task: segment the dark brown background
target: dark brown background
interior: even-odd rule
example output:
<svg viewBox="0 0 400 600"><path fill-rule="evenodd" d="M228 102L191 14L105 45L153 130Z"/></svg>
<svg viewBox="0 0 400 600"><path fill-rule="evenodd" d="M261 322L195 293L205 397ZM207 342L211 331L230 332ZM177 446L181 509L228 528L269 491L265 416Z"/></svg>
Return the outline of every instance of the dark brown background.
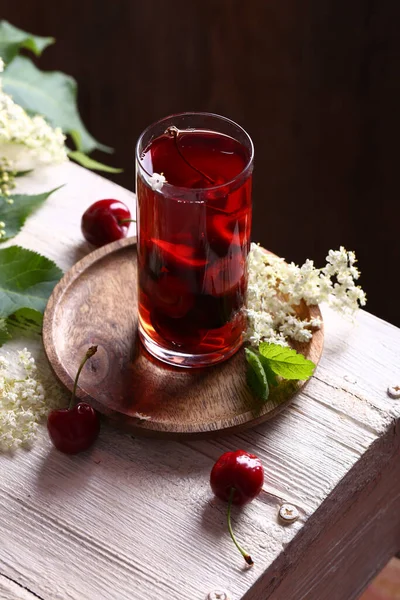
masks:
<svg viewBox="0 0 400 600"><path fill-rule="evenodd" d="M124 174L112 177L125 187L134 188L134 145L139 134L149 124L167 114L184 110L205 110L225 115L244 125L254 140L256 151L253 238L280 255L299 262L310 256L321 266L328 249L343 245L356 251L363 275L361 282L368 295L368 310L399 326L400 256L399 163L400 57L400 1L394 0L71 0L1 0L0 17L36 34L56 36L57 44L47 50L39 63L43 69L60 69L74 76L79 82L79 101L83 119L94 136L117 149L112 157L99 154L95 157L125 169Z"/></svg>

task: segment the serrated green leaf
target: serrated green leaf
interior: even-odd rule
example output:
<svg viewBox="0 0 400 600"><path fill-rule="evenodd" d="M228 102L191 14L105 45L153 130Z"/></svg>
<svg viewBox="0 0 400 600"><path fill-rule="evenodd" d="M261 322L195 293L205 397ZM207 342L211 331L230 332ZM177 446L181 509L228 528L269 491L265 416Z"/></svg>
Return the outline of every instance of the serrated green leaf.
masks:
<svg viewBox="0 0 400 600"><path fill-rule="evenodd" d="M245 348L245 354L248 365L247 368L247 383L256 396L265 401L268 399L269 393L269 388L267 378L260 360L257 354L249 348Z"/></svg>
<svg viewBox="0 0 400 600"><path fill-rule="evenodd" d="M291 348L285 347L275 344L265 343L261 343L259 347L259 352L268 362L269 366L273 372L288 380L305 380L312 376L315 368L315 364Z"/></svg>
<svg viewBox="0 0 400 600"><path fill-rule="evenodd" d="M77 83L73 78L59 71L44 72L39 70L30 59L18 55L5 71L2 78L4 91L11 95L14 101L30 113L43 115L53 126L61 127L64 133L73 133L73 139L80 142L79 150L88 153L97 148L106 152L112 152L112 149L100 143L88 132L81 119L77 105Z"/></svg>
<svg viewBox="0 0 400 600"><path fill-rule="evenodd" d="M62 272L53 261L33 251L17 246L11 246L0 251L0 317L5 318L22 308L31 308L38 311L43 312L50 294L62 275Z"/></svg>
<svg viewBox="0 0 400 600"><path fill-rule="evenodd" d="M37 56L40 56L44 49L55 42L54 37L44 37L31 34L16 27L4 20L0 21L0 55L6 64L8 64L13 60L22 47L31 51Z"/></svg>
<svg viewBox="0 0 400 600"><path fill-rule="evenodd" d="M113 167L105 165L91 158L85 154L81 152L77 151L72 151L68 152L69 159L70 158L75 161L84 167L92 170L96 170L111 173L119 173L123 172L123 169Z"/></svg>
<svg viewBox="0 0 400 600"><path fill-rule="evenodd" d="M13 200L13 204L9 204L4 196L0 196L0 221L5 222L5 236L1 238L0 242L3 242L15 236L20 230L24 224L28 216L35 210L42 205L47 198L59 188L56 188L48 192L36 195L28 195L16 194L9 197Z"/></svg>

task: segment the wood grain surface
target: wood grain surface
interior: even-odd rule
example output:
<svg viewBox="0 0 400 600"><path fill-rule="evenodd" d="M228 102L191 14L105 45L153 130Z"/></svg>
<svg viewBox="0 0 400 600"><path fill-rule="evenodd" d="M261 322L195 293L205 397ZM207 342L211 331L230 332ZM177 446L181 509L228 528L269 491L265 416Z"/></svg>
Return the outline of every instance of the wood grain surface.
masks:
<svg viewBox="0 0 400 600"><path fill-rule="evenodd" d="M56 287L48 303L44 316L43 335L44 348L55 373L63 384L71 391L79 364L89 345L98 345L98 351L81 374L77 397L88 401L119 425L137 434L160 437L202 437L220 435L254 426L273 417L285 407L306 382L294 381L282 381L278 387L271 387L268 401L264 402L254 397L246 382L246 362L243 348L231 358L220 365L199 369L185 369L172 367L152 358L140 342L137 333L137 265L136 238L117 241L93 252L73 266ZM323 327L313 333L312 342L294 344L295 349L318 365L323 347ZM322 318L318 306L308 307L303 303L298 308L299 318Z"/></svg>
<svg viewBox="0 0 400 600"><path fill-rule="evenodd" d="M386 387L400 382L400 330L361 310L355 324L345 322L324 306L325 348L315 375L278 417L249 430L215 439L182 441L149 439L125 434L105 421L97 443L90 451L71 458L54 450L44 425L31 449L0 455L0 598L55 600L205 600L212 589L227 589L234 600L355 600L399 544L399 477L400 403L387 395ZM134 195L114 184L69 163L53 169L37 171L17 181L19 193L39 193L66 183L26 223L21 234L4 245L18 244L39 251L55 260L65 272L90 251L80 232L80 216L91 203L102 198L117 198L127 203L134 215ZM241 510L233 510L233 526L240 542L251 552L256 565L246 570L226 531L226 505L213 497L208 480L213 463L223 452L240 448L259 455L266 470L265 484L259 497ZM57 388L43 350L40 336L15 340L2 347L0 353L15 361L17 350L26 345L35 358L39 369L53 395ZM298 521L285 528L276 517L282 500L295 504L301 513ZM67 405L70 396L59 391Z"/></svg>

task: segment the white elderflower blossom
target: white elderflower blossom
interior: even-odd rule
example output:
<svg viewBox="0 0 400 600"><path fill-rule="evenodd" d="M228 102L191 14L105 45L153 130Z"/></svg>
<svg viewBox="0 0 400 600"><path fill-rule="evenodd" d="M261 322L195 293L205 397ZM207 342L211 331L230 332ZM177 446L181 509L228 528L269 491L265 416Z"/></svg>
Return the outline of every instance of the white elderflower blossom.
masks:
<svg viewBox="0 0 400 600"><path fill-rule="evenodd" d="M2 90L2 82L0 77L0 157L8 160L13 170L20 171L33 169L41 164L58 163L67 160L67 155L64 143L65 137L59 127L53 129L40 115L30 117L22 107L15 103L11 97ZM4 62L0 57L0 74L4 69Z"/></svg>
<svg viewBox="0 0 400 600"><path fill-rule="evenodd" d="M47 416L50 409L60 404L59 394L52 395L53 391L49 385L49 395L47 395L41 378L38 374L36 364L30 352L26 348L18 353L18 367L21 372L18 376L10 374L11 364L5 357L0 356L0 451L14 450L20 446L25 446L30 444L36 436L40 421Z"/></svg>
<svg viewBox="0 0 400 600"><path fill-rule="evenodd" d="M303 300L308 305L314 305L325 302L345 316L352 318L358 308L366 304L366 296L363 290L354 283L359 277L359 271L355 266L356 258L354 252L348 252L342 247L337 251L329 250L326 266L321 269L315 268L313 261L308 260L300 267L292 263L288 264L281 258L268 254L258 245L252 244L248 259L247 317L248 323L245 339L256 347L262 340L287 346L289 338L301 342L307 342L311 340L313 329L321 327L321 321L317 318L306 320L299 319L294 308Z"/></svg>
<svg viewBox="0 0 400 600"><path fill-rule="evenodd" d="M148 178L148 182L151 188L155 191L160 191L166 180L165 176L163 174L153 173L151 177Z"/></svg>

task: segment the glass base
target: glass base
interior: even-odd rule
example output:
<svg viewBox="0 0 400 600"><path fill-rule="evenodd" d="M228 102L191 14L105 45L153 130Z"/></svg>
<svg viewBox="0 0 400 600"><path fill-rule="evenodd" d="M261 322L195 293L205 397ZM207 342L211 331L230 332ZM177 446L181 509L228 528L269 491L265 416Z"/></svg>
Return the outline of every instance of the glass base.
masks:
<svg viewBox="0 0 400 600"><path fill-rule="evenodd" d="M163 362L177 367L190 368L198 368L205 367L217 364L226 360L238 351L242 344L241 336L235 345L215 352L204 354L191 354L180 352L176 350L167 349L159 345L150 338L139 322L138 331L140 339L147 351L154 357Z"/></svg>

